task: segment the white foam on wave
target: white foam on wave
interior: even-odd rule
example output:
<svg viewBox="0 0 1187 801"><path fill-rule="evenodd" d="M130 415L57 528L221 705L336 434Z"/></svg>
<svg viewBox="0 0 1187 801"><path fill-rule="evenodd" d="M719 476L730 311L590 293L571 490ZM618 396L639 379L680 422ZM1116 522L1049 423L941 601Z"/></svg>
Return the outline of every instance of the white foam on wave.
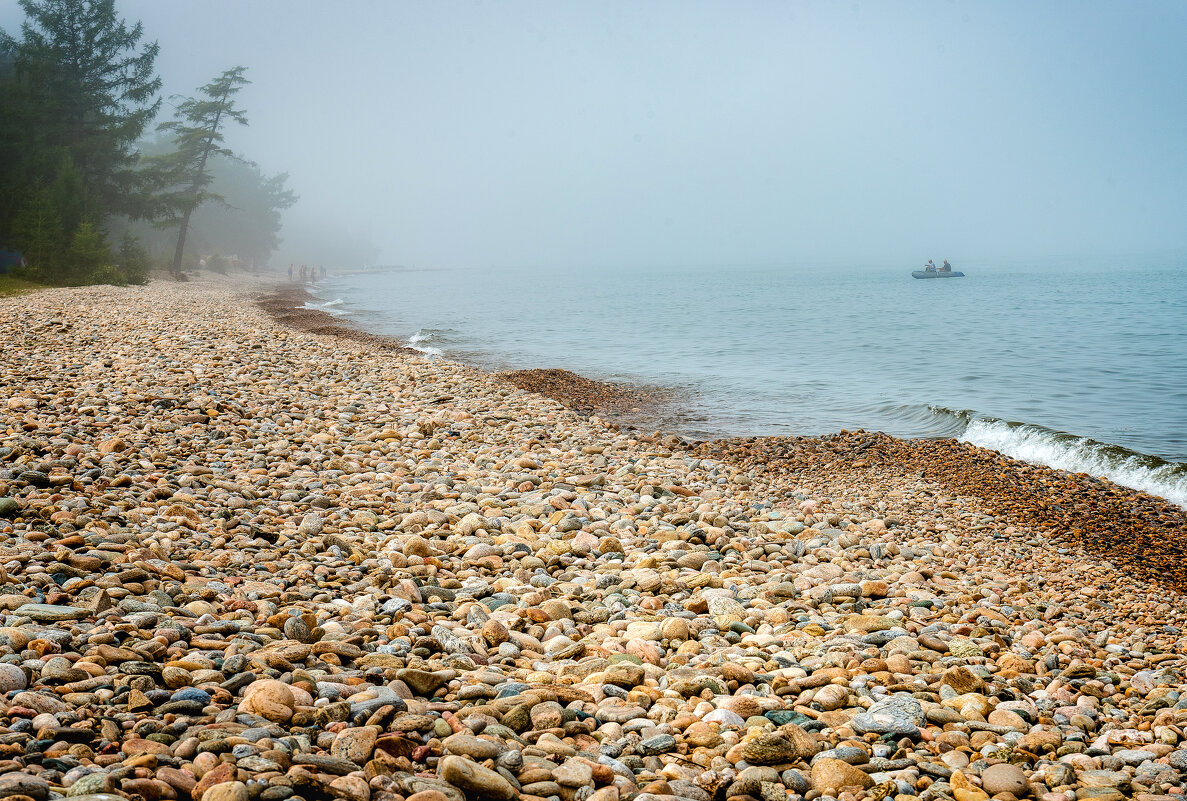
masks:
<svg viewBox="0 0 1187 801"><path fill-rule="evenodd" d="M339 307L345 302L342 298L338 298L324 303L319 303L311 301L307 301L302 307L306 309L323 311L334 316L345 316L349 313Z"/></svg>
<svg viewBox="0 0 1187 801"><path fill-rule="evenodd" d="M406 342L407 347L432 357L439 357L443 355L442 349L427 344L432 338L432 333L425 333L423 329L415 332Z"/></svg>
<svg viewBox="0 0 1187 801"><path fill-rule="evenodd" d="M991 449L1032 464L1044 465L1071 472L1080 472L1108 479L1118 484L1163 497L1180 506L1187 508L1187 475L1181 466L1170 463L1150 464L1155 460L1136 454L1119 456L1116 450L1090 440L1067 437L1037 426L1015 425L996 420L972 420L959 439L981 447Z"/></svg>

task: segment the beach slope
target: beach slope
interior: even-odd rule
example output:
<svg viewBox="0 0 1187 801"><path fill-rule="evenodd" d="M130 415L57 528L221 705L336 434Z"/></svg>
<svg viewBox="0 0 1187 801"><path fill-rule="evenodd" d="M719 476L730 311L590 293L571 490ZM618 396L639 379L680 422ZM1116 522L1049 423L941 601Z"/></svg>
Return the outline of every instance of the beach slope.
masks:
<svg viewBox="0 0 1187 801"><path fill-rule="evenodd" d="M1069 513L1040 489L1055 473L1018 485L1011 465L955 449L932 453L879 436L693 444L610 425L496 375L338 330L282 325L256 303L272 290L243 282L204 281L51 290L0 301L0 796L95 798L95 793L197 801L559 799L955 798L959 801L1154 798L1181 792L1186 769L1182 584L1144 561L1152 549L1180 547L1182 517L1133 493L1108 507L1109 486ZM1114 516L1128 509L1140 548L1093 546L1094 506L1098 506ZM520 377L546 385L555 374Z"/></svg>

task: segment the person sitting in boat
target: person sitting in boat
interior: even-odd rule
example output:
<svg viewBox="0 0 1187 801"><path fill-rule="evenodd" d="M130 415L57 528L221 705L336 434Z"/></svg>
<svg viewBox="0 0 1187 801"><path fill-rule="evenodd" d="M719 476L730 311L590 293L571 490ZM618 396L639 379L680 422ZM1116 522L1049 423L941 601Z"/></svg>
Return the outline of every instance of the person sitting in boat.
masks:
<svg viewBox="0 0 1187 801"><path fill-rule="evenodd" d="M944 259L942 267L941 266L940 271L945 272L951 272L952 270L951 266L947 259Z"/></svg>
<svg viewBox="0 0 1187 801"><path fill-rule="evenodd" d="M936 272L937 270L936 266L934 265L934 261L929 259L929 260L925 266L925 271L930 272Z"/></svg>

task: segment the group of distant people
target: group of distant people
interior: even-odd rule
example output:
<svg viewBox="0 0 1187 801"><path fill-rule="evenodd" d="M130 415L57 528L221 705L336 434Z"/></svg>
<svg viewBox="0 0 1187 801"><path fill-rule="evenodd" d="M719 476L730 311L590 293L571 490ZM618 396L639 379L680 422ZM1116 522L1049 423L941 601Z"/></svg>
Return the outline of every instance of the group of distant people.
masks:
<svg viewBox="0 0 1187 801"><path fill-rule="evenodd" d="M299 271L299 279L301 283L309 282L314 283L318 277L318 267L301 265ZM294 265L290 264L288 271L289 280L292 281L294 277ZM321 266L320 271L320 277L324 279L327 274L325 266Z"/></svg>
<svg viewBox="0 0 1187 801"><path fill-rule="evenodd" d="M924 270L927 272L951 272L952 270L951 266L947 259L944 259L941 267L937 268L933 260L929 259L925 266Z"/></svg>

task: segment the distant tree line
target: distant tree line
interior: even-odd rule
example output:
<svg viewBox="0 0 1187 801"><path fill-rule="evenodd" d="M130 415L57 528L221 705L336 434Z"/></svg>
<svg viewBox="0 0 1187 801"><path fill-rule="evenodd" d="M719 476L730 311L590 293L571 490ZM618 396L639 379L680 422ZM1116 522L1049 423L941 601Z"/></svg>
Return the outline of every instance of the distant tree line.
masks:
<svg viewBox="0 0 1187 801"><path fill-rule="evenodd" d="M282 212L296 201L284 174L270 176L224 147L224 133L229 124L246 124L245 112L236 105L236 95L247 82L243 66L226 70L192 96L178 99L173 119L158 126L161 138L145 142L144 135L161 108L161 81L154 70L159 44L145 41L141 22L130 25L118 16L113 0L19 0L26 17L16 36L0 30L0 177L0 249L21 251L29 278L55 284L143 282L154 263L145 244L158 256L155 264L179 272L197 265L201 253L210 256L211 267L229 266L232 256L245 263L264 263L277 246Z"/></svg>

